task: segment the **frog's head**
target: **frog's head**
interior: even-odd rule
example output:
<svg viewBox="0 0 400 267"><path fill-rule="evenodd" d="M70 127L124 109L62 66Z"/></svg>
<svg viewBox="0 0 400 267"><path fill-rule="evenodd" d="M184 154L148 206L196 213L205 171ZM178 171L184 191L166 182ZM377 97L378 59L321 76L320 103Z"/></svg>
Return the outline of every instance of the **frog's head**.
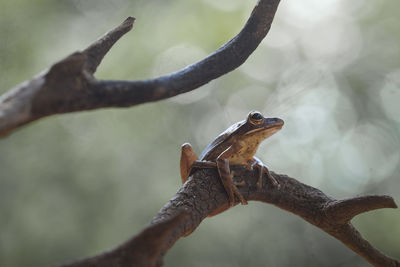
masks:
<svg viewBox="0 0 400 267"><path fill-rule="evenodd" d="M212 160L216 158L229 147L239 141L242 148L241 150L236 152L236 161L239 163L249 160L256 152L258 146L262 141L281 129L284 123L280 118L265 118L259 111L251 111L248 115L247 119L234 124L221 134L205 149L200 157L202 159ZM230 162L233 160L231 157Z"/></svg>
<svg viewBox="0 0 400 267"><path fill-rule="evenodd" d="M258 143L272 135L276 132L280 130L284 124L284 120L277 118L267 118L263 116L260 112L256 111L251 111L248 115L246 122L244 123L239 131L241 132L240 134L243 138L248 139L248 138L252 139Z"/></svg>

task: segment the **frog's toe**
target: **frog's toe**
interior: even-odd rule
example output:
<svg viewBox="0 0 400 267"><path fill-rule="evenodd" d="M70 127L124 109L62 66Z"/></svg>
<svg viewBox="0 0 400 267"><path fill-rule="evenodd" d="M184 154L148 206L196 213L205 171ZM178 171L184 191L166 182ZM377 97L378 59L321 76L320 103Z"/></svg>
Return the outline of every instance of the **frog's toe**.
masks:
<svg viewBox="0 0 400 267"><path fill-rule="evenodd" d="M246 186L246 182L243 180L239 182L234 182L234 185L237 186L241 187Z"/></svg>
<svg viewBox="0 0 400 267"><path fill-rule="evenodd" d="M246 199L240 194L237 195L237 196L239 199L242 205L248 205L248 203Z"/></svg>
<svg viewBox="0 0 400 267"><path fill-rule="evenodd" d="M273 177L267 168L263 168L265 169L265 172L268 178L271 182L274 187L278 187L280 186L278 181Z"/></svg>
<svg viewBox="0 0 400 267"><path fill-rule="evenodd" d="M235 195L239 198L239 202L240 201L242 205L247 205L248 203L247 201L243 196L237 189L235 185L235 191L234 189Z"/></svg>
<svg viewBox="0 0 400 267"><path fill-rule="evenodd" d="M263 165L264 166L260 166L260 170L258 179L256 185L258 190L261 190L263 185L263 180L262 178L264 173L266 174L267 178L271 183L273 187L280 187L279 182L272 176L267 167Z"/></svg>

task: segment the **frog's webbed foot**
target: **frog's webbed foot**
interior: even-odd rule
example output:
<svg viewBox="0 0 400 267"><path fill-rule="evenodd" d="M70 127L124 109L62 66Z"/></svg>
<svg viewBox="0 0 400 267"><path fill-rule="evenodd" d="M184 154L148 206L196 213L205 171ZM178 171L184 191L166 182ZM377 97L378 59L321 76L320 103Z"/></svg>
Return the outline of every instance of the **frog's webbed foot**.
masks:
<svg viewBox="0 0 400 267"><path fill-rule="evenodd" d="M257 168L259 171L259 175L258 180L256 185L259 190L262 188L262 178L264 173L265 173L267 177L271 182L273 186L279 187L279 184L275 178L271 175L268 169L258 158L254 157L253 158L253 162L251 162L250 168L252 169Z"/></svg>

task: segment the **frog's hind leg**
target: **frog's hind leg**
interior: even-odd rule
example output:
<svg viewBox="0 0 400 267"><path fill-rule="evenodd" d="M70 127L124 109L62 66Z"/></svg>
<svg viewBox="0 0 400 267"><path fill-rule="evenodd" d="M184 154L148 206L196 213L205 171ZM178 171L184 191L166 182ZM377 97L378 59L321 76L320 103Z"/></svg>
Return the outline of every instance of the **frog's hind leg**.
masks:
<svg viewBox="0 0 400 267"><path fill-rule="evenodd" d="M190 173L193 164L198 158L194 151L192 147L189 143L186 143L181 146L180 170L182 182L182 184L185 183Z"/></svg>

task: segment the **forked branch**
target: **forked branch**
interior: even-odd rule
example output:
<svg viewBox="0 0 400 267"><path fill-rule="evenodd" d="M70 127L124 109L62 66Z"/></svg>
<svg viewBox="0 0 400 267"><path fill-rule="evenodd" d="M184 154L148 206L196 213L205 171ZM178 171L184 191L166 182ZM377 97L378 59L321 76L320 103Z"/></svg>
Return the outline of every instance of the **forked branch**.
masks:
<svg viewBox="0 0 400 267"><path fill-rule="evenodd" d="M279 187L271 185L269 179L264 175L262 189L257 189L258 172L248 170L242 167L234 167L235 179L245 181L246 185L239 189L246 199L268 203L295 214L339 240L352 250L374 266L386 267L393 266L400 266L399 261L391 258L379 251L363 238L350 222L351 217L370 210L381 208L398 208L390 196L359 196L339 201L325 195L322 191L299 182L285 175L271 173L279 183ZM215 214L229 208L227 195L221 183L216 169L200 169L193 174L177 193L160 211L153 220L149 227L158 233L150 235L147 228L137 237L133 238L124 245L105 254L67 265L68 267L85 266L136 266L131 262L148 262L149 253L137 253L149 244L158 244L150 249L152 256L152 264L142 266L160 266L164 255L171 246L180 238L193 232L202 221L211 214ZM107 263L114 262L115 255L123 256L126 265L117 265L103 264L97 260L101 258ZM128 246L130 250L126 250Z"/></svg>
<svg viewBox="0 0 400 267"><path fill-rule="evenodd" d="M93 75L102 59L116 41L131 29L135 18L128 18L119 26L108 33L86 49L81 52L77 52L55 64L47 71L9 91L0 98L0 136L5 135L20 126L43 117L55 114L109 107L127 107L147 102L155 101L167 98L193 90L233 70L242 64L257 47L269 31L272 22L280 0L259 0L243 29L232 39L216 51L202 60L174 73L154 79L135 81L107 81L94 79Z"/></svg>
<svg viewBox="0 0 400 267"><path fill-rule="evenodd" d="M136 81L104 81L95 79L93 75L105 55L116 41L131 29L135 19L129 18L116 28L81 52L77 52L54 64L49 70L22 84L0 97L0 136L8 133L22 125L49 115L108 107L126 107L167 98L193 90L231 71L241 65L256 48L268 32L280 0L259 0L246 24L239 34L219 49L202 60L170 75L148 80ZM217 171L213 169L202 169L195 172L173 198L162 208L148 228L122 245L103 254L64 266L160 266L164 255L180 237L190 234L208 215L217 213L229 208L226 194L219 180ZM338 239L355 252L375 266L400 266L399 262L384 255L363 238L350 222L354 216L373 209L384 208L397 208L393 199L387 196L371 196L357 197L339 201L329 197L319 190L303 184L292 178L282 175L273 174L281 187L271 186L264 176L263 187L258 190L256 184L258 174L242 168L234 169L238 179L242 179L247 183L240 190L246 199L269 203L293 213Z"/></svg>

